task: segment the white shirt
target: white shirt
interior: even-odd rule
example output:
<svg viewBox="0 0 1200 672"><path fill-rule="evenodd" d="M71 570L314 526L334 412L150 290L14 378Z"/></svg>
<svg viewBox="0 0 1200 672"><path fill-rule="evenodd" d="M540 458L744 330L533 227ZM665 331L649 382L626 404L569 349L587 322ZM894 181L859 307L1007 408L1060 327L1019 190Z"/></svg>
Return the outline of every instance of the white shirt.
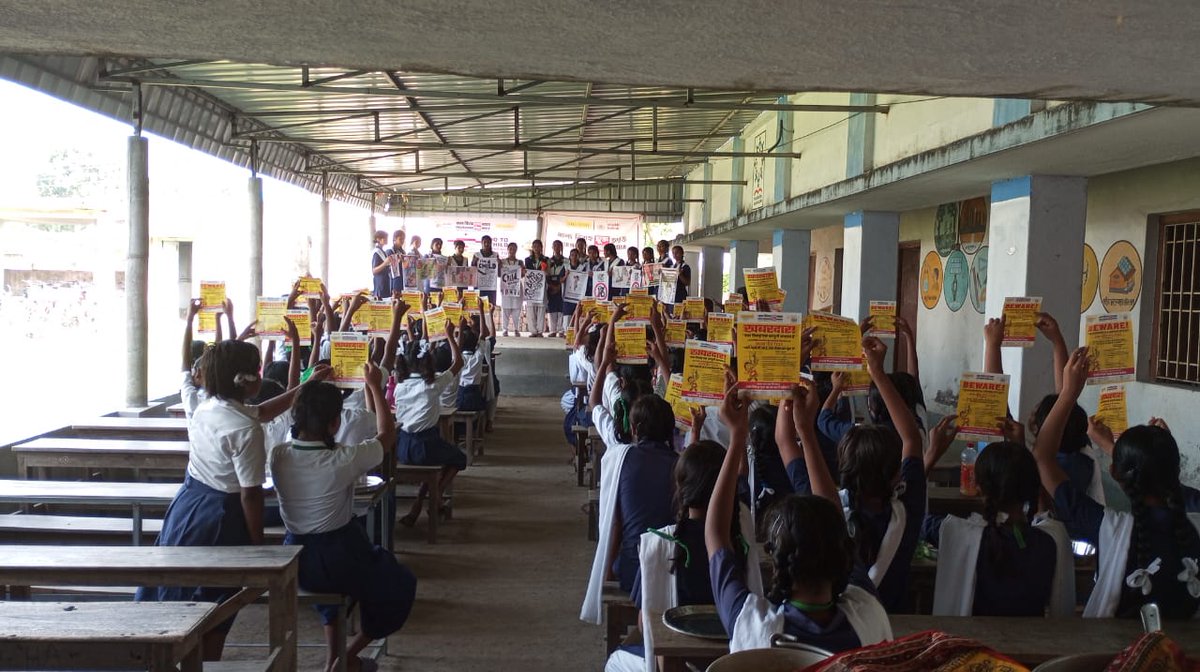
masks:
<svg viewBox="0 0 1200 672"><path fill-rule="evenodd" d="M212 488L227 493L238 492L241 488L259 486L264 483L266 458L263 429L258 420L257 408L218 398L209 398L200 405L189 420L188 433L190 448L187 475Z"/></svg>
<svg viewBox="0 0 1200 672"><path fill-rule="evenodd" d="M322 442L301 441L297 440L275 446L270 453L271 471L283 521L287 529L295 534L309 534L333 531L349 523L352 519L354 490L358 478L380 463L383 457L383 448L378 440L372 438L359 444L350 446L339 444L331 449Z"/></svg>
<svg viewBox="0 0 1200 672"><path fill-rule="evenodd" d="M486 338L479 342L476 350L472 352L462 352L463 366L459 378L459 384L464 386L469 385L476 385L480 384L483 365L488 356L487 352L490 345Z"/></svg>
<svg viewBox="0 0 1200 672"><path fill-rule="evenodd" d="M440 407L439 411L441 415L452 414L457 411L457 402L460 379L452 376L450 382L445 386L440 395Z"/></svg>
<svg viewBox="0 0 1200 672"><path fill-rule="evenodd" d="M364 393L360 390L356 390L344 400L340 418L340 427L334 438L338 444L353 446L377 436L377 421L375 413L366 409ZM266 437L265 444L269 449L291 441L292 413L290 409L263 426Z"/></svg>
<svg viewBox="0 0 1200 672"><path fill-rule="evenodd" d="M208 398L207 392L197 387L190 371L182 372L181 392L181 400L185 414L185 417L190 419L200 404Z"/></svg>
<svg viewBox="0 0 1200 672"><path fill-rule="evenodd" d="M403 432L417 433L436 426L440 413L440 396L446 387L456 380L456 376L448 370L435 375L434 383L428 384L419 375L413 374L408 379L398 382L394 392L396 421L402 425Z"/></svg>
<svg viewBox="0 0 1200 672"><path fill-rule="evenodd" d="M574 351L570 357L571 381L573 385L585 385L589 391L594 382L596 374L594 362L588 360L586 354L586 345L581 345Z"/></svg>

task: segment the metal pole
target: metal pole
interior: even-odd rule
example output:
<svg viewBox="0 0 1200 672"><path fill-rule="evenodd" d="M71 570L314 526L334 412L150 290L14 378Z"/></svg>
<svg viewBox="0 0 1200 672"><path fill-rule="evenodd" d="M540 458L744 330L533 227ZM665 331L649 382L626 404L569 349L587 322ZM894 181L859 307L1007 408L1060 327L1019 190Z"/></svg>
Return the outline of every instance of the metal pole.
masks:
<svg viewBox="0 0 1200 672"><path fill-rule="evenodd" d="M148 401L148 281L149 223L148 143L139 132L129 138L127 149L128 207L128 225L129 233L125 281L127 320L127 362L125 403L128 408L145 407Z"/></svg>
<svg viewBox="0 0 1200 672"><path fill-rule="evenodd" d="M249 179L248 185L250 226L249 295L250 306L254 306L258 297L263 295L263 228L264 224L263 201L263 185L262 178L254 174Z"/></svg>
<svg viewBox="0 0 1200 672"><path fill-rule="evenodd" d="M320 277L329 287L329 260L330 232L329 207L327 177L323 176L322 181L322 190L320 208Z"/></svg>

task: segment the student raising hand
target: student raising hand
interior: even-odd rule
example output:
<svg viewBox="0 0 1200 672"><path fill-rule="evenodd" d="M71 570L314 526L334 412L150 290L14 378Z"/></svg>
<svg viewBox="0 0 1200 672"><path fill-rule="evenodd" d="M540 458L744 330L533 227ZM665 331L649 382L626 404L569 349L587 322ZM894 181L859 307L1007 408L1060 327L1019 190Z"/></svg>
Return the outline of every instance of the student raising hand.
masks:
<svg viewBox="0 0 1200 672"><path fill-rule="evenodd" d="M837 486L832 476L828 465L821 451L816 432L816 419L820 409L819 395L813 383L804 379L801 384L793 387L789 408L791 421L800 441L811 494L825 499L840 506L841 504Z"/></svg>
<svg viewBox="0 0 1200 672"><path fill-rule="evenodd" d="M872 380L883 399L887 411L902 441L902 458L922 458L923 441L912 410L902 397L884 368L884 360L888 348L879 338L867 337L862 340L863 353L867 361L868 371Z"/></svg>
<svg viewBox="0 0 1200 672"><path fill-rule="evenodd" d="M957 416L953 415L947 415L938 422L930 433L930 446L924 458L924 468L927 475L931 473L934 468L952 444L958 433Z"/></svg>
<svg viewBox="0 0 1200 672"><path fill-rule="evenodd" d="M1048 313L1039 311L1034 325L1052 344L1054 353L1053 357L1055 380L1055 393L1060 393L1062 389L1062 371L1066 365L1069 354L1066 344L1056 319Z"/></svg>
<svg viewBox="0 0 1200 672"><path fill-rule="evenodd" d="M731 437L711 498L705 522L705 544L710 559L721 551L733 548L730 530L736 506L736 495L738 475L746 461L746 447L748 435L748 403L738 397L737 388L733 386L727 389L719 411L720 420L730 429Z"/></svg>
<svg viewBox="0 0 1200 672"><path fill-rule="evenodd" d="M984 329L985 350L984 355L984 372L998 374L1003 373L1001 349L1005 331L1005 326L1002 319L992 318L986 322Z"/></svg>
<svg viewBox="0 0 1200 672"><path fill-rule="evenodd" d="M1035 440L1034 453L1043 487L1053 495L1061 484L1069 478L1056 458L1068 420L1086 381L1088 370L1088 348L1082 347L1072 352L1062 373L1063 387L1054 405L1043 422Z"/></svg>

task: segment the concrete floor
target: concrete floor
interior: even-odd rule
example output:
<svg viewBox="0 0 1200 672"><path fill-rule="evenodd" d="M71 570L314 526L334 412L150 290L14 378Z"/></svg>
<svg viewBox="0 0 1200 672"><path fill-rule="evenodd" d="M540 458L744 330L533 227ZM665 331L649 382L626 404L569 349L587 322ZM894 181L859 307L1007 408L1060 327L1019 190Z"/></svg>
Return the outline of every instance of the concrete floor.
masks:
<svg viewBox="0 0 1200 672"><path fill-rule="evenodd" d="M513 670L600 670L603 664L603 629L577 620L594 546L586 540L585 489L577 487L561 428L561 415L556 398L510 398L501 397L495 432L488 436L487 454L456 479L455 519L441 526L436 546L424 542L424 520L411 530L400 529L397 542L398 556L418 577L417 602L406 626L389 640L390 654L380 659L380 669L431 672ZM244 610L229 641L264 641L265 609ZM302 609L300 629L302 642L321 642L320 626L313 613ZM324 656L322 648L302 648L300 670L319 670ZM227 650L226 659L249 658L260 651L234 647Z"/></svg>

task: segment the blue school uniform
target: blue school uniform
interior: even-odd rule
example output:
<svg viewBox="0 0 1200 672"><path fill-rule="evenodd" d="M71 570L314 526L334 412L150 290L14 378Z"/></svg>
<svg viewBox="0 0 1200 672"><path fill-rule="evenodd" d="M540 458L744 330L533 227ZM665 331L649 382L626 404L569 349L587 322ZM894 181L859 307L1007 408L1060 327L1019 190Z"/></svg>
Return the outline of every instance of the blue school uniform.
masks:
<svg viewBox="0 0 1200 672"><path fill-rule="evenodd" d="M674 578L678 599L677 606L706 605L714 603L706 549L703 520L687 520L681 528L677 525L674 535L678 542L687 548L687 557L691 561L674 568ZM634 582L630 598L640 611L642 607L641 582L641 570L639 566ZM642 644L630 645L622 645L618 648L641 657L645 657L645 648Z"/></svg>
<svg viewBox="0 0 1200 672"><path fill-rule="evenodd" d="M926 509L926 483L922 460L919 456L902 459L900 470L900 477L906 488L899 498L905 508L905 529L892 562L876 589L880 600L887 613L905 613L912 610L908 598L908 590L911 561L919 538ZM891 506L886 506L877 512L862 511L858 512L877 530L877 537L880 541L889 524L891 516ZM873 552L878 553L878 545Z"/></svg>
<svg viewBox="0 0 1200 672"><path fill-rule="evenodd" d="M1089 491L1095 472L1095 463L1092 458L1080 451L1074 452L1058 452L1055 457L1060 466L1066 473L1074 488L1079 491L1085 493Z"/></svg>
<svg viewBox="0 0 1200 672"><path fill-rule="evenodd" d="M675 520L673 497L674 468L678 455L669 444L657 442L643 441L632 446L626 456L619 476L617 492L617 506L621 517L622 531L618 554L613 569L619 580L621 591L631 593L639 567L639 548L641 535L648 529L656 529L672 524Z"/></svg>
<svg viewBox="0 0 1200 672"><path fill-rule="evenodd" d="M440 409L440 396L449 385L456 380L457 374L447 370L437 374L432 383L426 383L417 373L397 384L394 392L396 419L401 428L397 433L396 446L397 459L403 464L427 466L450 466L462 471L467 465L466 454L442 438L437 425Z"/></svg>
<svg viewBox="0 0 1200 672"><path fill-rule="evenodd" d="M976 565L976 580L973 616L1043 617L1051 597L1057 561L1057 546L1052 536L1036 528L1022 526L1021 531L1024 548L1010 527L1000 527L998 537L989 530L983 535ZM1003 545L1005 562L997 563L993 558L993 550L996 544Z"/></svg>

